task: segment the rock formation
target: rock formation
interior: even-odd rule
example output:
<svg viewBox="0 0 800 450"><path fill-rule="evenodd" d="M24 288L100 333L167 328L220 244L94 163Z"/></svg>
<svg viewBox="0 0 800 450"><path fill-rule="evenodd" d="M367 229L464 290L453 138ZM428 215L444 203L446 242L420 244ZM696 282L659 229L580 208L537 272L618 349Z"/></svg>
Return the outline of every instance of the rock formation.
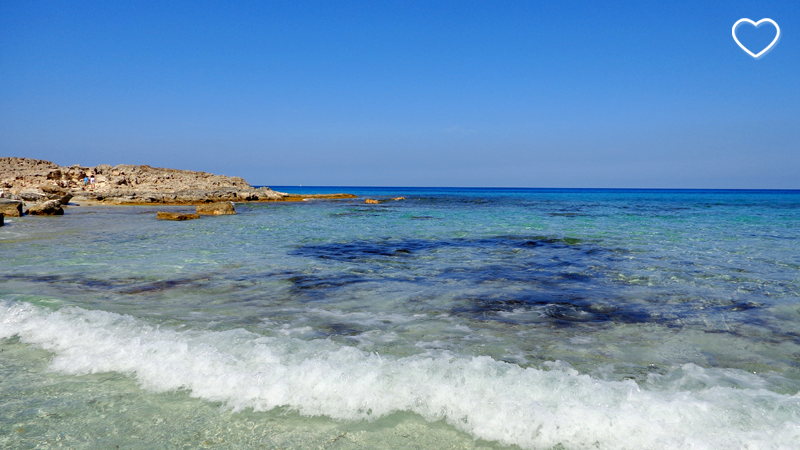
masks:
<svg viewBox="0 0 800 450"><path fill-rule="evenodd" d="M0 212L6 216L13 217L18 217L22 216L23 210L23 204L21 201L4 198L0 198Z"/></svg>
<svg viewBox="0 0 800 450"><path fill-rule="evenodd" d="M197 205L196 210L197 215L225 215L236 214L235 208L231 202L221 202L217 203L209 203Z"/></svg>
<svg viewBox="0 0 800 450"><path fill-rule="evenodd" d="M311 199L350 199L358 197L352 194L339 193L333 194L307 194L303 195L287 193L284 193L281 201L303 201Z"/></svg>
<svg viewBox="0 0 800 450"><path fill-rule="evenodd" d="M146 165L101 165L90 167L77 165L61 166L48 161L14 157L0 157L0 190L14 198L28 202L39 202L43 200L58 200L65 204L73 198L78 201L97 201L113 204L197 204L227 201L293 201L311 197L320 198L352 198L356 196L345 194L299 196L277 192L267 187L257 188L251 186L242 178L192 171L150 167ZM94 175L95 184L86 184L84 180Z"/></svg>
<svg viewBox="0 0 800 450"><path fill-rule="evenodd" d="M0 161L0 188L23 200L34 202L46 199L61 199L70 194L78 200L93 200L116 204L140 204L155 203L194 204L220 200L249 201L281 200L283 195L268 188L253 188L242 178L191 171L150 167L146 165L119 165L114 167L107 165L88 167L77 165L66 167L47 161L24 158L2 157ZM95 179L94 185L85 183L84 179L93 175Z"/></svg>
<svg viewBox="0 0 800 450"><path fill-rule="evenodd" d="M380 202L380 201L368 198L365 201L366 204L379 204Z"/></svg>
<svg viewBox="0 0 800 450"><path fill-rule="evenodd" d="M180 221L196 219L200 218L199 214L170 212L158 211L157 214L157 219L164 220L171 220Z"/></svg>
<svg viewBox="0 0 800 450"><path fill-rule="evenodd" d="M63 215L64 211L61 203L57 200L47 200L42 202L37 203L29 208L25 213L32 215Z"/></svg>

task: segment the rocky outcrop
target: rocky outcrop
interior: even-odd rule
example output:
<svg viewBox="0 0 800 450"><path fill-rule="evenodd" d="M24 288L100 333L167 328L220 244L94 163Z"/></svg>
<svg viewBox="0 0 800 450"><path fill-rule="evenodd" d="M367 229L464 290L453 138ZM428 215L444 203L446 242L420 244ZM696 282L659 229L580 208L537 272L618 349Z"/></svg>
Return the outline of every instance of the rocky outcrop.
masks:
<svg viewBox="0 0 800 450"><path fill-rule="evenodd" d="M267 187L255 188L239 177L231 177L202 172L151 167L147 165L123 165L112 166L105 164L90 167L78 165L61 166L48 161L14 157L0 157L0 190L14 199L35 202L46 200L58 200L65 204L73 197L79 201L96 201L113 204L184 204L195 205L213 202L288 201L300 201L311 198L322 199L356 198L349 194L294 195L274 191ZM84 185L84 178L95 176L95 184Z"/></svg>
<svg viewBox="0 0 800 450"><path fill-rule="evenodd" d="M0 198L0 212L6 216L13 217L18 217L22 216L23 212L23 204L21 201L8 199L4 198Z"/></svg>
<svg viewBox="0 0 800 450"><path fill-rule="evenodd" d="M37 203L29 208L25 213L32 215L63 215L64 211L61 204L58 200L48 200L43 202Z"/></svg>
<svg viewBox="0 0 800 450"><path fill-rule="evenodd" d="M286 194L274 191L267 187L257 188L251 186L242 178L192 171L150 167L146 165L102 165L87 167L78 165L60 166L49 161L11 157L0 157L0 189L14 198L34 202L50 199L64 200L67 194L81 200L92 200L115 204L143 204L156 203L179 204L195 204L226 201L281 201ZM84 177L95 176L95 185L84 185Z"/></svg>
<svg viewBox="0 0 800 450"><path fill-rule="evenodd" d="M197 205L196 210L197 215L225 215L236 214L234 206L231 202L220 202L216 203L209 203Z"/></svg>
<svg viewBox="0 0 800 450"><path fill-rule="evenodd" d="M157 219L164 220L169 220L180 221L197 219L201 216L197 215L199 214L170 212L158 211L157 214Z"/></svg>

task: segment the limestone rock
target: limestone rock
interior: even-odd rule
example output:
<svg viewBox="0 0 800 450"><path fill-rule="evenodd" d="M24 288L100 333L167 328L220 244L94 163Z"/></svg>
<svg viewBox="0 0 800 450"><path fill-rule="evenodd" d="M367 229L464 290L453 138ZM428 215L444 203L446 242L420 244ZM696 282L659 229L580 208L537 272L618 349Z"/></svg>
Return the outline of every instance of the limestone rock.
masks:
<svg viewBox="0 0 800 450"><path fill-rule="evenodd" d="M197 205L196 209L197 215L223 215L236 214L234 206L231 202L219 202L217 203L208 203Z"/></svg>
<svg viewBox="0 0 800 450"><path fill-rule="evenodd" d="M381 203L377 200L367 198L365 201L365 203L370 204L377 204Z"/></svg>
<svg viewBox="0 0 800 450"><path fill-rule="evenodd" d="M114 204L201 204L211 202L224 202L301 200L305 198L352 198L356 196L346 194L312 196L296 196L274 191L268 187L253 187L240 177L231 177L203 172L152 167L147 165L122 165L112 166L105 164L89 167L79 165L61 166L48 161L14 157L0 157L0 189L6 189L6 196L20 197L25 192L24 201L37 202L46 199L62 199L67 193L81 199ZM95 186L84 186L83 178L95 175Z"/></svg>
<svg viewBox="0 0 800 450"><path fill-rule="evenodd" d="M66 189L60 187L53 184L47 184L39 186L39 188L45 195L47 199L54 200L58 200L62 205L66 205L72 197L72 194Z"/></svg>
<svg viewBox="0 0 800 450"><path fill-rule="evenodd" d="M0 213L10 217L18 217L22 216L23 212L23 204L21 201L8 199L4 198L0 198Z"/></svg>
<svg viewBox="0 0 800 450"><path fill-rule="evenodd" d="M277 193L281 195L281 198L276 199L282 201L293 201L291 202L299 201L304 201L310 199L346 199L357 198L357 196L352 194L339 193L333 194L305 194L305 195L285 193L279 193Z"/></svg>
<svg viewBox="0 0 800 450"><path fill-rule="evenodd" d="M393 200L404 200L407 198L400 196L402 197L397 197L391 199Z"/></svg>
<svg viewBox="0 0 800 450"><path fill-rule="evenodd" d="M52 195L56 197L60 197L68 193L67 190L54 184L44 184L39 186L39 190L40 190L47 195Z"/></svg>
<svg viewBox="0 0 800 450"><path fill-rule="evenodd" d="M73 197L73 195L68 193L67 194L57 200L63 205L67 205L69 202Z"/></svg>
<svg viewBox="0 0 800 450"><path fill-rule="evenodd" d="M157 214L157 219L166 220L171 220L180 221L196 219L200 218L199 214L170 212L158 211Z"/></svg>
<svg viewBox="0 0 800 450"><path fill-rule="evenodd" d="M47 197L44 193L33 190L26 190L18 194L18 197L27 202L38 202L43 200L47 198Z"/></svg>
<svg viewBox="0 0 800 450"><path fill-rule="evenodd" d="M64 211L61 204L58 200L50 200L38 203L32 206L27 210L27 214L34 215L63 215Z"/></svg>

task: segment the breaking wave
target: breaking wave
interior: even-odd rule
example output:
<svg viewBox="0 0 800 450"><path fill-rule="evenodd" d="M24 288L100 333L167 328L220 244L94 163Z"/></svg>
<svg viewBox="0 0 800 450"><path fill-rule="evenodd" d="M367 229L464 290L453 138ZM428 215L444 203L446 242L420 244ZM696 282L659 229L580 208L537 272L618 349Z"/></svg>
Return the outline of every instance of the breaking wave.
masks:
<svg viewBox="0 0 800 450"><path fill-rule="evenodd" d="M797 448L800 443L800 397L766 390L767 381L755 375L732 369L705 369L691 364L675 367L667 375L651 375L646 383L605 380L581 374L563 362L548 363L544 369L526 368L487 357L468 357L445 353L400 357L383 356L324 340L304 340L281 337L267 337L240 329L217 332L163 328L129 316L68 306L56 311L21 302L0 300L0 339L18 336L20 341L53 352L50 370L75 375L104 372L126 373L135 378L144 390L162 392L185 389L194 397L222 403L235 412L250 408L260 412L283 406L306 416L322 415L341 420L372 420L399 411L415 412L429 421L443 420L477 438L529 448L604 448L625 449L660 448Z"/></svg>

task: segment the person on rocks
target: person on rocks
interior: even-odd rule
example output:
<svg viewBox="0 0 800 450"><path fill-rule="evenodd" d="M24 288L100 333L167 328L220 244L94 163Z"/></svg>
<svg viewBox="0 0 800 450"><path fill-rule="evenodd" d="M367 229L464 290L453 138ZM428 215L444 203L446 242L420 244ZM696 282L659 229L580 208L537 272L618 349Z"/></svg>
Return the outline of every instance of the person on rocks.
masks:
<svg viewBox="0 0 800 450"><path fill-rule="evenodd" d="M90 178L90 186L92 190L95 188L95 177L93 173Z"/></svg>
<svg viewBox="0 0 800 450"><path fill-rule="evenodd" d="M84 188L84 189L88 186L89 182L89 180L88 176L85 175L83 180Z"/></svg>

